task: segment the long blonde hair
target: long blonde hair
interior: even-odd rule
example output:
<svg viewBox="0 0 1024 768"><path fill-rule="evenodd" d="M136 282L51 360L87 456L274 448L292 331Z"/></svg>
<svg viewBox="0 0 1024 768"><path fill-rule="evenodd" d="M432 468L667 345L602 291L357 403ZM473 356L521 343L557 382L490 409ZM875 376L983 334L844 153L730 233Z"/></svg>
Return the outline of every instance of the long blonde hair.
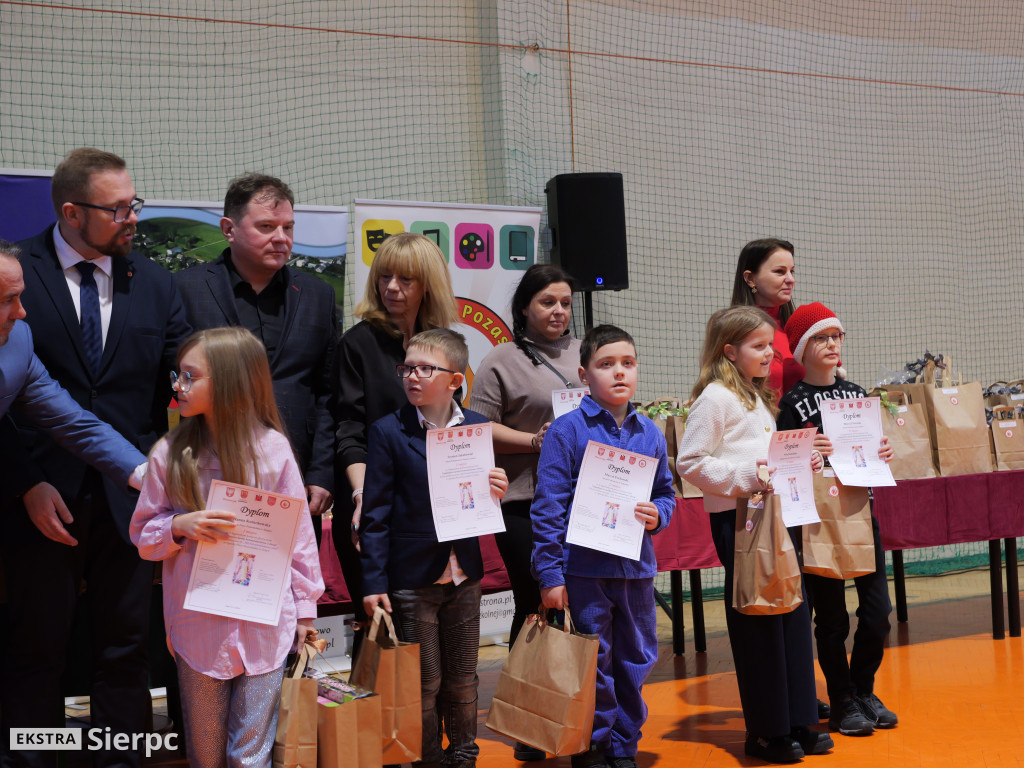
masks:
<svg viewBox="0 0 1024 768"><path fill-rule="evenodd" d="M382 274L395 274L416 279L423 286L423 295L417 315L416 331L434 328L447 328L457 321L458 313L448 268L440 249L431 239L419 234L406 232L392 235L385 239L375 254L365 288L364 299L355 307L354 314L396 336L402 335L384 306L379 289L379 281Z"/></svg>
<svg viewBox="0 0 1024 768"><path fill-rule="evenodd" d="M198 464L200 453L215 450L221 469L221 477L228 482L259 486L261 478L257 436L265 427L285 434L275 401L268 358L261 342L247 328L225 327L200 331L187 338L178 350L178 366L186 353L197 347L206 355L212 389L212 415L187 418L165 438L168 442L167 477L167 495L176 506L189 511L202 509L205 503L199 483Z"/></svg>
<svg viewBox="0 0 1024 768"><path fill-rule="evenodd" d="M740 346L749 335L763 326L776 327L775 322L762 310L753 306L734 306L714 313L707 322L706 335L701 355L700 373L691 398L696 399L710 383L717 381L735 393L748 410L754 410L759 399L766 405L773 416L777 413L774 390L769 388L767 377L761 377L748 381L740 373L733 362L725 354L726 345Z"/></svg>

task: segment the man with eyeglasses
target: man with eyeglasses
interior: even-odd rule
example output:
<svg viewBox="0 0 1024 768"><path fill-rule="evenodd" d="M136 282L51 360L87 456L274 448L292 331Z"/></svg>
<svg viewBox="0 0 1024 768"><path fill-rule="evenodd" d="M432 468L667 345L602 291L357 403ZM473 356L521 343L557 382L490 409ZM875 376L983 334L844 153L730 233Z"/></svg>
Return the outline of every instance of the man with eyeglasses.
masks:
<svg viewBox="0 0 1024 768"><path fill-rule="evenodd" d="M2 736L0 762L4 766L54 766L57 752L9 750L8 728L60 727L64 723L61 678L66 665L72 621L82 583L88 612L92 668L90 725L119 735L151 731L147 653L152 565L140 559L127 533L138 494L117 486L27 423L18 423L28 468L3 468L5 474L32 472L53 486L68 509L70 520L62 520L52 504L27 494L2 510L2 552L9 585L11 625L2 666ZM94 148L72 149L55 170L51 191L58 224L22 243L25 290L21 296L40 362L80 405L105 421L145 454L167 429L168 379L180 342L191 332L179 293L169 272L131 249L141 204L122 158ZM97 765L139 765L139 755L131 750L94 754Z"/></svg>

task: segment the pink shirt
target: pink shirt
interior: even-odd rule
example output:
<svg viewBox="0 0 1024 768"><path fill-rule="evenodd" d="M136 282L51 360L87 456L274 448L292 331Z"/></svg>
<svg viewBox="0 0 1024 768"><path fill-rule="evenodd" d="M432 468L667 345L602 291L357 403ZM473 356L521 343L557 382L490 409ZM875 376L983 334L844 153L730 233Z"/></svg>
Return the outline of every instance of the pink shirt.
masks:
<svg viewBox="0 0 1024 768"><path fill-rule="evenodd" d="M316 618L316 600L324 591L315 538L308 508L305 503L292 561L290 593L286 591L277 627L183 609L183 603L197 545L195 540L174 537L170 531L173 517L186 511L172 505L165 489L168 442L163 438L150 454L148 470L130 526L130 535L144 559L162 561L164 615L170 647L194 670L217 679L230 679L241 674L260 675L281 667L294 642L297 618ZM304 484L288 440L278 432L267 429L259 439L259 448L262 453L261 481L255 485L270 492L305 499ZM207 496L212 479L222 477L216 456L203 452L199 462L199 479L203 497Z"/></svg>

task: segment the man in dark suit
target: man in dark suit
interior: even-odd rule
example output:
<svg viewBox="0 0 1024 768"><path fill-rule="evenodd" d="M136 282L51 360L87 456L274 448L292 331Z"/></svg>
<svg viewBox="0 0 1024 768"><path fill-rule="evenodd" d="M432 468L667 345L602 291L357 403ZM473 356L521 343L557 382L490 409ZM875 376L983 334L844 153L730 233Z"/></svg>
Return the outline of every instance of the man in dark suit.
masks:
<svg viewBox="0 0 1024 768"><path fill-rule="evenodd" d="M13 407L20 418L44 430L65 448L123 485L133 482L139 489L144 469L145 457L113 429L90 412L81 408L59 384L53 380L34 353L31 329L23 321L26 315L20 300L24 287L23 273L19 263L20 249L12 243L0 239L0 420L0 463L7 468L20 463L22 470L11 474L12 485L5 485L2 492L8 498L37 494L49 495L58 511L58 517L70 515L56 490L33 472L34 464L24 459L24 451L14 424L6 415Z"/></svg>
<svg viewBox="0 0 1024 768"><path fill-rule="evenodd" d="M217 260L175 274L189 321L196 330L230 325L246 327L265 344L270 362L276 401L305 480L309 505L319 541L319 516L330 508L333 498L334 431L330 369L340 327L333 288L317 278L287 266L293 243L294 197L289 187L277 178L260 174L246 174L230 182L220 226L229 246Z"/></svg>
<svg viewBox="0 0 1024 768"><path fill-rule="evenodd" d="M152 564L142 561L127 534L137 496L105 478L28 424L19 423L21 436L39 472L61 493L72 519L60 520L52 505L37 505L26 496L4 511L3 556L8 584L11 626L2 668L3 765L54 765L56 752L9 750L8 727L57 727L64 723L61 677L64 670L69 631L83 581L89 610L92 658L91 715L93 727L129 734L148 732L151 706L146 651L152 583ZM191 332L172 275L131 248L141 205L122 158L92 148L71 151L55 171L51 186L58 224L22 244L25 290L21 297L35 341L37 355L52 375L82 407L92 411L145 453L166 430L169 378L179 343ZM138 752L113 750L94 754L98 765L139 765Z"/></svg>

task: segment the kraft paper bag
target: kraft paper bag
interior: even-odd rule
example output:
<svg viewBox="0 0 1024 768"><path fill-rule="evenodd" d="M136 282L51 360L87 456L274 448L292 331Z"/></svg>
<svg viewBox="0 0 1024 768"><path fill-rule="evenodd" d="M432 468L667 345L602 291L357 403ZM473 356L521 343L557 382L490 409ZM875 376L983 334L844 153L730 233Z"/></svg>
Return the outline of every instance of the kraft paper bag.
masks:
<svg viewBox="0 0 1024 768"><path fill-rule="evenodd" d="M868 488L843 486L832 469L826 468L813 476L815 505L822 522L802 525L803 543L803 571L828 578L847 579L875 572L875 556Z"/></svg>
<svg viewBox="0 0 1024 768"><path fill-rule="evenodd" d="M554 756L573 755L589 749L595 706L597 657L599 644L597 636L578 634L572 626L570 611L566 608L564 629L546 622L536 615L531 615L510 652L499 677L486 723L488 728L511 739L534 747Z"/></svg>
<svg viewBox="0 0 1024 768"><path fill-rule="evenodd" d="M422 713L419 644L398 641L390 615L377 606L350 675L349 683L379 693L381 710L381 740L382 762L387 765L419 761L422 753ZM381 633L382 626L387 630Z"/></svg>
<svg viewBox="0 0 1024 768"><path fill-rule="evenodd" d="M883 434L888 437L894 452L894 459L888 464L895 480L933 478L938 476L934 463L934 453L925 409L923 405L912 401L907 393L899 391L881 391L876 393L883 397L883 404L888 400L893 407L888 406L883 410L882 419Z"/></svg>
<svg viewBox="0 0 1024 768"><path fill-rule="evenodd" d="M317 681L302 676L314 652L310 644L304 644L300 650L293 666L286 671L282 684L279 714L272 755L272 768L317 768Z"/></svg>
<svg viewBox="0 0 1024 768"><path fill-rule="evenodd" d="M802 584L800 568L792 541L782 518L781 501L773 492L756 494L750 499L739 499L736 514L733 586L733 608L742 613L752 615L771 615L792 612L802 601Z"/></svg>
<svg viewBox="0 0 1024 768"><path fill-rule="evenodd" d="M1024 469L1024 422L1016 418L1016 408L1010 407L1003 409L996 407L994 411L994 416L991 426L992 441L995 449L996 461L996 471L1002 471Z"/></svg>
<svg viewBox="0 0 1024 768"><path fill-rule="evenodd" d="M941 476L950 476L992 472L989 431L987 425L981 386L977 381L955 386L926 387L924 391L932 417L933 437L938 459L938 468Z"/></svg>
<svg viewBox="0 0 1024 768"><path fill-rule="evenodd" d="M382 768L381 730L382 726L381 697L375 694L369 697L362 698L332 706L321 703L317 703L317 728L318 744L317 763L320 768Z"/></svg>

